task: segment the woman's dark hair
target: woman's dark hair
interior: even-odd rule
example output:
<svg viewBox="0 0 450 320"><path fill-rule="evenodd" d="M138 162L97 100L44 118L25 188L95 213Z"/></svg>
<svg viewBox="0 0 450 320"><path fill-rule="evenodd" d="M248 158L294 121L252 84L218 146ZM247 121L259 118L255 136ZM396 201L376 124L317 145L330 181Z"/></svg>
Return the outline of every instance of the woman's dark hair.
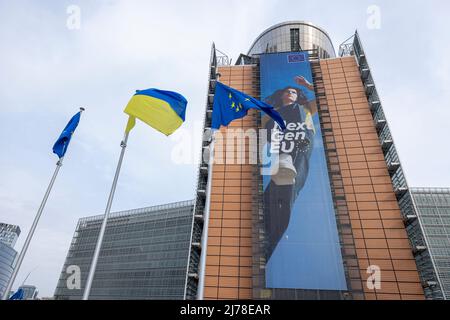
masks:
<svg viewBox="0 0 450 320"><path fill-rule="evenodd" d="M265 99L265 102L271 105L275 108L278 108L282 106L282 97L284 92L288 89L292 89L296 90L297 94L297 99L295 102L301 105L305 105L308 101L307 98L302 89L295 87L289 86L282 89L276 91L270 96Z"/></svg>

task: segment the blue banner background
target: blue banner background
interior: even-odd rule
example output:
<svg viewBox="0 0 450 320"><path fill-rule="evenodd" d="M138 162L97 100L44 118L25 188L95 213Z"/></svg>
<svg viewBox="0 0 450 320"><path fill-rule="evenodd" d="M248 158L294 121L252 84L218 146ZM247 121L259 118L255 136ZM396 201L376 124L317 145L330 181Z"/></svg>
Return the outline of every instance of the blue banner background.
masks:
<svg viewBox="0 0 450 320"><path fill-rule="evenodd" d="M306 182L292 206L289 225L275 249L266 266L266 287L271 288L311 289L328 290L343 290L347 289L338 235L322 136L318 114L313 115L315 131L313 147L309 163L309 171ZM294 80L295 76L302 76L312 84L311 66L306 52L294 53L262 54L260 60L261 96L263 101L277 90L290 86L300 87ZM276 204L265 205L265 215L277 215ZM315 99L314 91L304 88L303 91L309 100ZM262 178L266 189L272 176L267 175ZM292 55L305 55L303 59Z"/></svg>

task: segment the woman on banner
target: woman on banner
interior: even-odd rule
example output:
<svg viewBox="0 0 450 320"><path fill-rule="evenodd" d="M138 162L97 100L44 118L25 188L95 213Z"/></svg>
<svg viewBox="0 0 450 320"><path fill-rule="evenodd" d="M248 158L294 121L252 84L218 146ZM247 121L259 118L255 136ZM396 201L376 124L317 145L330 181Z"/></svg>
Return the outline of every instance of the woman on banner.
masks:
<svg viewBox="0 0 450 320"><path fill-rule="evenodd" d="M269 116L263 116L262 123L268 134L268 142L272 144L271 149L273 153L275 146L278 146L278 161L274 160L273 154L271 156L272 160L271 167L273 171L268 185L264 192L264 206L269 213L265 218L267 241L267 253L266 257L268 261L288 226L293 205L307 179L309 168L309 161L312 151L315 131L312 116L317 112L317 108L315 99L309 101L301 88L289 86L275 92L264 101L273 106L281 115L285 121L287 129L284 134L280 132L277 124ZM297 76L294 80L299 85L309 90L314 91L313 85L301 76Z"/></svg>

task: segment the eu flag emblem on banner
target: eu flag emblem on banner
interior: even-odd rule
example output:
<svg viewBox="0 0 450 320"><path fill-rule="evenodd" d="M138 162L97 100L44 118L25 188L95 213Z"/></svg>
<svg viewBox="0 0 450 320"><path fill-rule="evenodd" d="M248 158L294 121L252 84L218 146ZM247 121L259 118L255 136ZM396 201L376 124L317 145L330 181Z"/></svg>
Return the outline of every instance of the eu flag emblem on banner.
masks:
<svg viewBox="0 0 450 320"><path fill-rule="evenodd" d="M177 129L178 129L185 120L185 116L187 101L181 94L175 92L162 90L151 88L152 89L138 90L134 96L133 96L124 110L130 117L126 130L127 133L134 127L134 118L137 118L166 135L170 135Z"/></svg>
<svg viewBox="0 0 450 320"><path fill-rule="evenodd" d="M65 154L66 152L72 136L79 123L81 112L82 111L80 111L72 117L62 132L60 136L53 146L53 153L57 154L59 158L62 158Z"/></svg>
<svg viewBox="0 0 450 320"><path fill-rule="evenodd" d="M222 126L226 126L235 119L239 119L245 117L249 109L256 109L264 112L276 121L283 131L286 129L284 121L278 112L270 105L223 84L217 81L216 86L213 106L212 123L212 129L218 129Z"/></svg>

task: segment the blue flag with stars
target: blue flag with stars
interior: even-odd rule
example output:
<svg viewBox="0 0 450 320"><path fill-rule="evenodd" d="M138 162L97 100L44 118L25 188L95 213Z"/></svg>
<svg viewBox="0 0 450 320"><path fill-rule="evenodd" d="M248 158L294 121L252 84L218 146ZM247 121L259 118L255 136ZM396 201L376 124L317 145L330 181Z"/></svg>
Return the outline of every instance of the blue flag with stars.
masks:
<svg viewBox="0 0 450 320"><path fill-rule="evenodd" d="M20 288L8 299L11 300L23 300L24 298L24 290L21 288Z"/></svg>
<svg viewBox="0 0 450 320"><path fill-rule="evenodd" d="M66 126L58 139L55 143L53 147L53 153L57 154L59 158L62 158L65 154L70 141L73 134L75 130L78 125L80 119L81 111L80 111L72 117L68 124Z"/></svg>
<svg viewBox="0 0 450 320"><path fill-rule="evenodd" d="M248 109L256 109L264 112L276 121L283 131L286 129L284 121L280 114L270 105L256 99L237 90L227 86L217 81L215 92L212 117L212 129L218 129L222 126L226 126L235 119L240 119L247 115Z"/></svg>

